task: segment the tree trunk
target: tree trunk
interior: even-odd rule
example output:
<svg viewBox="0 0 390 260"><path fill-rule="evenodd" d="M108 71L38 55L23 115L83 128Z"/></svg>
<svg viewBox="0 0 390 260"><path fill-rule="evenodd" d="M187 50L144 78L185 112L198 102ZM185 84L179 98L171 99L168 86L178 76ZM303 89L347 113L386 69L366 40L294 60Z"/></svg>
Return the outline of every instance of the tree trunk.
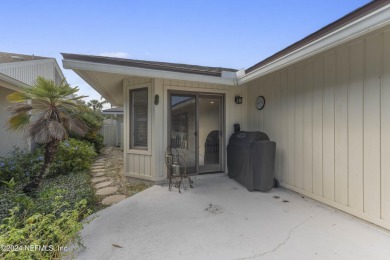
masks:
<svg viewBox="0 0 390 260"><path fill-rule="evenodd" d="M54 140L46 144L45 148L44 157L44 163L40 171L37 176L33 177L29 183L25 186L23 188L23 192L27 194L30 194L36 191L39 186L48 167L53 161L57 152L58 147L60 143L60 141L58 140Z"/></svg>

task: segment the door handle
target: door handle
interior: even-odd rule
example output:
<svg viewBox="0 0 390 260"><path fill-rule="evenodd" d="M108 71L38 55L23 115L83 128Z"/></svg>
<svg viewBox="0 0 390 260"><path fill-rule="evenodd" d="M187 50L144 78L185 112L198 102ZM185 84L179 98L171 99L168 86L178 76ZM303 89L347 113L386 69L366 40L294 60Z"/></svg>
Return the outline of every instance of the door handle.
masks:
<svg viewBox="0 0 390 260"><path fill-rule="evenodd" d="M194 136L197 136L197 132L194 132Z"/></svg>

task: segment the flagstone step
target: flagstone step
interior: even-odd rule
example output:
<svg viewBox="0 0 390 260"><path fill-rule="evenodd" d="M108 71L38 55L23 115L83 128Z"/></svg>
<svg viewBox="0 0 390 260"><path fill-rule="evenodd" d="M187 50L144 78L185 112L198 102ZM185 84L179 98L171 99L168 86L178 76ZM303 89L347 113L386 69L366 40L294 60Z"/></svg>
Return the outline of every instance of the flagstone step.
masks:
<svg viewBox="0 0 390 260"><path fill-rule="evenodd" d="M126 196L124 195L113 195L108 197L107 197L103 199L101 203L104 205L112 205L119 202L120 201L126 198Z"/></svg>
<svg viewBox="0 0 390 260"><path fill-rule="evenodd" d="M95 163L91 166L96 167L105 167L106 165L106 163Z"/></svg>
<svg viewBox="0 0 390 260"><path fill-rule="evenodd" d="M104 172L107 170L103 169L92 169L92 172L96 173L99 172Z"/></svg>
<svg viewBox="0 0 390 260"><path fill-rule="evenodd" d="M95 177L101 177L105 175L106 174L103 170L102 172L94 172L93 175Z"/></svg>
<svg viewBox="0 0 390 260"><path fill-rule="evenodd" d="M92 169L92 172L105 172L105 169Z"/></svg>
<svg viewBox="0 0 390 260"><path fill-rule="evenodd" d="M118 188L116 187L105 187L107 188L103 188L96 191L96 194L99 195L104 196L113 194L118 191Z"/></svg>
<svg viewBox="0 0 390 260"><path fill-rule="evenodd" d="M101 166L92 166L92 169L104 169L107 167L103 165Z"/></svg>
<svg viewBox="0 0 390 260"><path fill-rule="evenodd" d="M111 181L103 181L105 182L101 182L95 185L94 184L94 188L98 189L109 186L110 185L114 182Z"/></svg>
<svg viewBox="0 0 390 260"><path fill-rule="evenodd" d="M91 179L92 184L93 183L96 183L106 181L110 179L107 177L95 177Z"/></svg>

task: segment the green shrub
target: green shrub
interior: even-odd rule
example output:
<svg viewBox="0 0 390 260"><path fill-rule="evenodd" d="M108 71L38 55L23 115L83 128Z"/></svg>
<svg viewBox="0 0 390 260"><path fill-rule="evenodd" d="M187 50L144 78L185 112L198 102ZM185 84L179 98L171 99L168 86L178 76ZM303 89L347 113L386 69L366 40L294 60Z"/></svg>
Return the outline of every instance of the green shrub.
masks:
<svg viewBox="0 0 390 260"><path fill-rule="evenodd" d="M18 206L20 210L19 209L18 214L28 215L34 208L33 201L32 199L24 194L19 187L14 191L11 191L3 187L1 188L0 189L0 222L1 224L3 220L10 215L10 210L15 207Z"/></svg>
<svg viewBox="0 0 390 260"><path fill-rule="evenodd" d="M6 248L0 251L0 258L5 259L59 259L64 253L70 243L78 242L81 245L78 233L82 228L82 223L79 221L91 213L87 208L87 204L86 200L82 200L76 204L75 209L63 210L67 204L61 196L56 196L53 200L54 210L50 213L46 214L36 213L30 216L23 218L18 217L20 209L16 206L11 212L11 216L5 219L0 226L0 245L17 245L18 249L22 248L23 250L6 250L11 248Z"/></svg>
<svg viewBox="0 0 390 260"><path fill-rule="evenodd" d="M102 135L98 133L92 135L88 134L81 139L82 140L86 141L90 143L94 146L96 153L100 153L100 151L104 146L104 142L103 144L104 139Z"/></svg>
<svg viewBox="0 0 390 260"><path fill-rule="evenodd" d="M44 179L41 184L34 199L32 199L24 194L22 191L23 184L19 184L15 183L14 187L4 186L0 188L0 224L4 218L9 217L10 210L16 206L20 209L17 214L22 214L23 216L30 215L34 213L48 214L55 210L55 206L53 203L52 198L60 196L67 202L67 205L63 207L63 210L68 209L73 209L79 200L85 199L89 208L94 210L97 203L97 199L90 183L90 177L88 172L78 172L65 175L61 175L51 178Z"/></svg>
<svg viewBox="0 0 390 260"><path fill-rule="evenodd" d="M38 173L41 168L43 164L44 159L41 149L37 149L33 152L29 152L25 150L21 150L20 148L14 148L14 150L8 153L7 157L0 158L0 186L4 186L4 182L9 182L13 177L16 182L27 182L30 178Z"/></svg>
<svg viewBox="0 0 390 260"><path fill-rule="evenodd" d="M6 185L0 188L0 223L2 223L5 218L9 216L11 209L17 206L19 209L18 214L20 214L19 218L20 217L26 216L33 213L36 208L33 199L29 197L24 193L22 191L23 183L17 183L13 178L7 182L2 182Z"/></svg>
<svg viewBox="0 0 390 260"><path fill-rule="evenodd" d="M71 135L72 138L75 138L79 140L83 140L89 142L93 144L96 152L99 153L102 147L103 148L104 146L103 141L103 137L100 133L100 130L103 125L103 122L104 118L100 111L94 111L89 108L84 109L86 110L80 111L80 113L76 116L80 119L85 122L88 127L88 131L85 136L81 137L76 135Z"/></svg>
<svg viewBox="0 0 390 260"><path fill-rule="evenodd" d="M58 150L53 163L49 166L48 173L49 176L56 176L62 174L68 174L72 172L80 172L84 171L89 170L92 164L93 160L96 155L94 148L90 143L72 138L62 141L58 148Z"/></svg>
<svg viewBox="0 0 390 260"><path fill-rule="evenodd" d="M94 208L97 201L94 191L90 183L90 178L89 173L85 172L75 172L67 175L61 175L54 178L48 178L44 180L41 184L37 194L36 203L36 207L39 212L46 213L53 211L52 198L61 195L64 200L68 202L68 205L64 208L68 209L72 209L76 204L79 200L85 199L89 208Z"/></svg>

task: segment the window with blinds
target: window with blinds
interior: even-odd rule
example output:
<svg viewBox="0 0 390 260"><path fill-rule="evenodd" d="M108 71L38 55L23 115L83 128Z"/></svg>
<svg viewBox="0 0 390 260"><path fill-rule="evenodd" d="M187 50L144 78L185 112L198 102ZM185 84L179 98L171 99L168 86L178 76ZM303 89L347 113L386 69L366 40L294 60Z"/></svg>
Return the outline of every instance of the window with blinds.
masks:
<svg viewBox="0 0 390 260"><path fill-rule="evenodd" d="M130 143L130 149L147 149L148 141L148 88L142 88L140 89L130 90L130 103L131 101L130 110L131 134Z"/></svg>

